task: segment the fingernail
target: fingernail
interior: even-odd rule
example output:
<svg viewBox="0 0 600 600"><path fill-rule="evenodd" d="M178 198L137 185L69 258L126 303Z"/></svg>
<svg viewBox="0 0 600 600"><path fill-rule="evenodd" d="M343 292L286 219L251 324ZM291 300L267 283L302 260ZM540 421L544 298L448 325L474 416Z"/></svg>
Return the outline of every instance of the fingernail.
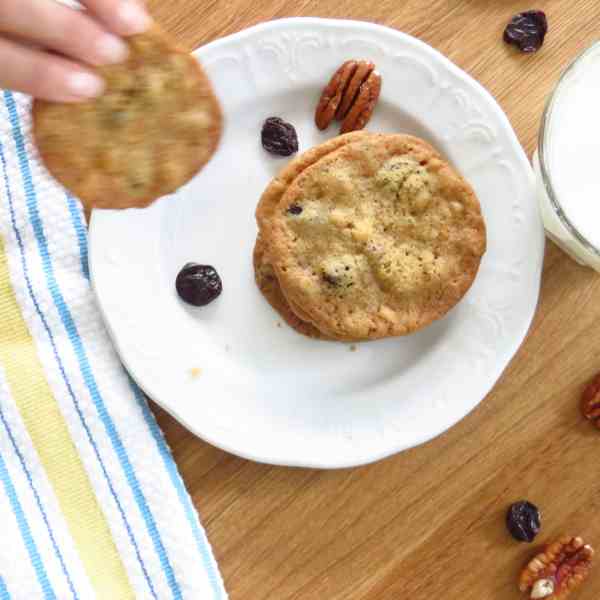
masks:
<svg viewBox="0 0 600 600"><path fill-rule="evenodd" d="M83 72L76 72L69 75L67 82L68 91L75 96L89 98L99 96L102 92L104 88L104 83L101 78L91 73Z"/></svg>
<svg viewBox="0 0 600 600"><path fill-rule="evenodd" d="M109 34L105 34L100 39L96 48L98 57L102 62L111 63L116 63L124 61L127 57L129 51L126 43L117 37Z"/></svg>
<svg viewBox="0 0 600 600"><path fill-rule="evenodd" d="M150 25L151 21L150 17L143 7L134 0L125 0L120 6L118 10L118 17L127 34L143 33Z"/></svg>

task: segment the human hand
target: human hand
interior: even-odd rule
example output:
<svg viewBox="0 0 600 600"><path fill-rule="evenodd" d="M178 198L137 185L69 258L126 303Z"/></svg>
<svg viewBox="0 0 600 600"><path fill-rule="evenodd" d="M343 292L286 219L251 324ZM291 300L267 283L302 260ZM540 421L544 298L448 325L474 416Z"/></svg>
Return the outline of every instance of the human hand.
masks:
<svg viewBox="0 0 600 600"><path fill-rule="evenodd" d="M63 102L73 102L82 101L101 94L104 86L103 80L85 66L109 64L123 61L128 54L127 45L120 37L143 32L152 23L140 0L81 0L86 10L78 10L67 7L52 0L0 0L0 87L23 92L44 99Z"/></svg>

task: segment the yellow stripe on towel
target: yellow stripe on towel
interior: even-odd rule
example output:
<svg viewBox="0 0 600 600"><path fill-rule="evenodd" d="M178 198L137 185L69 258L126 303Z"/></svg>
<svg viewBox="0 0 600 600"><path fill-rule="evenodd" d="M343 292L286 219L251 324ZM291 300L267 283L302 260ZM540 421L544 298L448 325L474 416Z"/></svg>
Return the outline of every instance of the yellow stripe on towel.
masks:
<svg viewBox="0 0 600 600"><path fill-rule="evenodd" d="M4 369L11 394L16 404L58 500L64 517L84 567L99 600L108 599L112 600L131 599L135 597L105 517L99 505L89 479L72 440L65 420L46 380L33 340L23 319L11 286L3 241L0 237L0 363Z"/></svg>

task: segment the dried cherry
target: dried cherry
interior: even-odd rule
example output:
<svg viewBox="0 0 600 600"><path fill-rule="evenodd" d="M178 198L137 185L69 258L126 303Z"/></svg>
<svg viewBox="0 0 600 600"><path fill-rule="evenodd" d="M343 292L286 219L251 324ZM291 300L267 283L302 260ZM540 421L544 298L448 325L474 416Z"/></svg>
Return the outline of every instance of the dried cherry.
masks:
<svg viewBox="0 0 600 600"><path fill-rule="evenodd" d="M187 263L181 270L177 276L176 281L176 289L179 295L185 302L194 306L205 306L217 298L222 293L222 281L216 270L212 266L193 263Z"/></svg>
<svg viewBox="0 0 600 600"><path fill-rule="evenodd" d="M297 204L293 204L288 207L288 208L286 212L290 214L295 216L299 215L303 212L303 208L299 205Z"/></svg>
<svg viewBox="0 0 600 600"><path fill-rule="evenodd" d="M508 530L516 540L524 542L532 542L540 531L541 525L541 517L539 509L534 505L527 501L520 501L511 505L508 510L506 517L506 522Z"/></svg>
<svg viewBox="0 0 600 600"><path fill-rule="evenodd" d="M530 10L515 15L506 27L504 33L504 41L509 44L513 44L523 52L530 53L535 52L540 49L543 44L548 28L548 24L546 15L543 11L537 10Z"/></svg>
<svg viewBox="0 0 600 600"><path fill-rule="evenodd" d="M273 154L286 157L298 152L298 140L296 131L294 126L280 118L276 117L269 117L263 124L261 136L262 145L265 150Z"/></svg>

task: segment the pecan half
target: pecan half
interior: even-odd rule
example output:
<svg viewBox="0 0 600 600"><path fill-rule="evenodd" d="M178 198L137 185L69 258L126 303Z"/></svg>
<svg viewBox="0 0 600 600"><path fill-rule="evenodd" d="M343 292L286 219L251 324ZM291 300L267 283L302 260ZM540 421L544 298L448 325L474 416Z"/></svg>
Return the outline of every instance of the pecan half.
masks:
<svg viewBox="0 0 600 600"><path fill-rule="evenodd" d="M342 122L341 133L346 133L364 128L370 119L380 94L382 81L380 74L376 71L372 71L366 80L361 84L359 92L350 110Z"/></svg>
<svg viewBox="0 0 600 600"><path fill-rule="evenodd" d="M594 422L595 426L600 429L600 372L594 378L587 386L584 391L582 397L581 409L585 418Z"/></svg>
<svg viewBox="0 0 600 600"><path fill-rule="evenodd" d="M586 579L589 573L594 552L592 546L585 545L581 537L564 536L557 541L546 546L545 550L533 558L522 571L519 580L519 587L520 591L529 593L532 599L544 598L546 600L563 600Z"/></svg>
<svg viewBox="0 0 600 600"><path fill-rule="evenodd" d="M369 120L379 96L381 88L381 77L372 62L364 60L351 60L345 62L334 74L328 84L323 91L316 109L315 120L317 127L322 130L326 129L335 118L342 121L341 133L345 133L363 128Z"/></svg>
<svg viewBox="0 0 600 600"><path fill-rule="evenodd" d="M358 64L356 60L349 60L344 63L334 74L327 85L324 89L320 98L315 114L315 122L318 128L322 130L326 129L335 118L338 108L342 100L343 94L357 68Z"/></svg>
<svg viewBox="0 0 600 600"><path fill-rule="evenodd" d="M368 78L371 73L375 69L375 65L369 61L358 61L356 69L343 94L342 101L336 114L336 118L341 121L345 118L358 95L362 85Z"/></svg>

